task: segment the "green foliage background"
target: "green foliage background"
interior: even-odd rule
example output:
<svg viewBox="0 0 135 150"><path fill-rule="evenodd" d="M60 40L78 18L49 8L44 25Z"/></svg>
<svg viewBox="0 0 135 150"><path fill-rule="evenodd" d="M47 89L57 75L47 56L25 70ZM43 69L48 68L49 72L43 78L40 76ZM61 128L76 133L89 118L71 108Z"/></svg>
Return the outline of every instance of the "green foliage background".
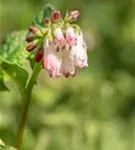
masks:
<svg viewBox="0 0 135 150"><path fill-rule="evenodd" d="M29 111L24 138L24 150L130 150L135 150L135 0L129 0L70 0L66 1L62 0L54 0L48 1L38 0L0 0L0 42L3 43L4 39L11 31L24 30L30 25L36 13L40 11L42 5L49 2L64 13L66 9L71 9L78 8L81 12L79 23L84 32L89 49L88 53L89 57L89 68L79 72L75 78L66 79L62 78L57 80L49 78L45 70L42 70L39 76L39 80L37 84L34 88L31 105ZM0 92L0 137L7 145L15 145L17 131L21 104L21 99L18 90L20 86L16 86L14 82L7 75L3 77L6 79L6 84L10 92ZM9 57L17 62L15 63L21 63L22 59L21 55L28 55L21 52L19 56L15 60L11 50L12 57ZM16 45L18 40L14 40L14 34L19 34L17 33L9 35L12 36L14 45ZM28 63L27 62L21 66L23 66L29 71ZM17 66L10 64L15 70L17 70ZM11 69L7 70L8 74L11 74ZM23 77L27 79L27 74ZM22 78L20 75L17 79ZM3 84L3 89L6 88ZM19 48L22 50L21 45ZM5 68L7 63L5 62Z"/></svg>

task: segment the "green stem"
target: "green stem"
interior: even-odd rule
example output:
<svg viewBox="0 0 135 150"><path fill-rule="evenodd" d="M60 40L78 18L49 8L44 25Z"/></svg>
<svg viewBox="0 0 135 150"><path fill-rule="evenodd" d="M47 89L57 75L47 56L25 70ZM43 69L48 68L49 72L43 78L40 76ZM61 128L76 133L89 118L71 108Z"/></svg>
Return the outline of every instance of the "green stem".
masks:
<svg viewBox="0 0 135 150"><path fill-rule="evenodd" d="M32 90L36 81L38 75L41 69L41 64L36 64L31 77L26 88L25 92L22 96L22 103L23 101L22 108L20 117L19 128L18 127L17 141L16 148L19 150L21 150L21 148L23 140L24 129L26 121L28 110L31 99L31 96Z"/></svg>

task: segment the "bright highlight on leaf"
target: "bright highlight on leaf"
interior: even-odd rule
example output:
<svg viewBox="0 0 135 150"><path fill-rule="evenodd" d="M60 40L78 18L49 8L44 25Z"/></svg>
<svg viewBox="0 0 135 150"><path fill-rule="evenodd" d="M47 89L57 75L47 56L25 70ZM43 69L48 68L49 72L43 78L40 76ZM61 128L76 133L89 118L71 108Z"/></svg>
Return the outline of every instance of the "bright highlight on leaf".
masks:
<svg viewBox="0 0 135 150"><path fill-rule="evenodd" d="M50 77L59 77L63 75L66 77L72 76L72 77L76 75L77 68L83 68L88 67L88 65L87 50L86 52L87 47L83 37L83 34L80 27L76 24L76 21L81 13L78 10L68 11L63 19L59 10L55 10L52 6L48 6L41 12L34 22L29 28L29 32L26 38L26 40L28 43L26 50L30 52L31 51L35 51L35 60L36 62L40 62L42 61L43 66L47 71Z"/></svg>

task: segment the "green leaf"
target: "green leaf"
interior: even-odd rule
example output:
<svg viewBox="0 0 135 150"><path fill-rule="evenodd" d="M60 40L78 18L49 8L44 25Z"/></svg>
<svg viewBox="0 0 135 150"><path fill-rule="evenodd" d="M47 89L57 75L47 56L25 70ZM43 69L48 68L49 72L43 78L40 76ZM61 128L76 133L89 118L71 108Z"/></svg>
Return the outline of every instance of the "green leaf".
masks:
<svg viewBox="0 0 135 150"><path fill-rule="evenodd" d="M0 79L0 91L9 91L9 90L5 84L4 85L4 81Z"/></svg>
<svg viewBox="0 0 135 150"><path fill-rule="evenodd" d="M0 150L18 150L14 148L15 147L9 146L4 147L0 146Z"/></svg>
<svg viewBox="0 0 135 150"><path fill-rule="evenodd" d="M0 150L3 150L5 148L5 144L0 138Z"/></svg>
<svg viewBox="0 0 135 150"><path fill-rule="evenodd" d="M29 62L32 69L34 69L35 63L36 63L34 58L35 56L35 52L34 52L30 53L30 54L27 58Z"/></svg>
<svg viewBox="0 0 135 150"><path fill-rule="evenodd" d="M27 32L25 31L16 31L18 32L13 32L7 36L5 40L1 46L0 47L0 65L1 71L4 70L10 77L14 79L14 80L17 84L19 88L19 89L24 90L28 78L28 74L26 70L24 69L26 65L25 64L27 56L28 58L29 53L25 50L26 44L25 40ZM0 89L3 90L7 90L7 89L4 83L3 78L1 75L0 85Z"/></svg>
<svg viewBox="0 0 135 150"><path fill-rule="evenodd" d="M0 138L0 150L16 150L14 147L5 145L5 144Z"/></svg>
<svg viewBox="0 0 135 150"><path fill-rule="evenodd" d="M26 42L25 42L27 31L17 31L13 32L7 35L2 45L0 45L0 55L3 59L4 60L8 60L10 62L17 64L21 66L24 64L26 58L29 54L25 49L26 46Z"/></svg>
<svg viewBox="0 0 135 150"><path fill-rule="evenodd" d="M4 146L0 145L0 150L18 150L14 148L15 147L9 146Z"/></svg>
<svg viewBox="0 0 135 150"><path fill-rule="evenodd" d="M26 39L26 35L30 33L26 31L17 31L19 32L14 32L8 35L3 43L0 47L0 60L1 68L11 77L12 77L17 84L19 88L19 89L24 90L25 87L27 82L28 77L28 73L27 72L24 68L26 60L26 57L30 63L31 67L34 68L35 64L35 62L33 58L34 54L34 52L32 53L27 52L26 49L26 44L27 44L25 40ZM49 5L45 5L42 10L41 10L33 21L32 24L36 26L44 27L44 23L43 21L45 17L50 17L52 12L54 10L53 6ZM7 90L7 88L4 83L3 78L0 81L0 90Z"/></svg>
<svg viewBox="0 0 135 150"><path fill-rule="evenodd" d="M44 27L44 18L47 17L51 17L52 10L53 12L55 10L53 6L49 4L48 4L46 5L42 8L42 9L37 15L33 21L32 24L33 25L39 27L37 26L41 27Z"/></svg>
<svg viewBox="0 0 135 150"><path fill-rule="evenodd" d="M0 66L0 91L9 91L9 90L5 84L4 83L4 74L2 68Z"/></svg>
<svg viewBox="0 0 135 150"><path fill-rule="evenodd" d="M1 65L1 66L6 73L11 77L12 77L17 84L19 89L22 90L25 88L28 77L28 72L24 69L22 68L18 65L14 63L12 63L10 62L5 60L4 62L4 59Z"/></svg>

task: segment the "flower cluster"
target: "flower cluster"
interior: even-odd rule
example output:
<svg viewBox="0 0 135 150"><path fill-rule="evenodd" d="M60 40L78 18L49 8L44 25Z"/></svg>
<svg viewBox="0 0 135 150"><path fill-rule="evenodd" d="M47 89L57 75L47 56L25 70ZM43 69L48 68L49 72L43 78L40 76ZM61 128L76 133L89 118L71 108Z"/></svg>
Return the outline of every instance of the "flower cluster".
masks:
<svg viewBox="0 0 135 150"><path fill-rule="evenodd" d="M31 51L35 49L36 50L35 61L38 62L42 61L43 62L43 66L47 71L50 77L59 77L63 75L66 77L73 76L75 76L77 68L83 68L88 67L87 58L87 47L84 40L82 32L80 28L75 22L79 16L80 14L78 10L75 10L67 12L63 20L60 13L60 11L56 11L52 12L51 16L49 17L44 18L44 22L45 26L42 28L38 28L34 26L29 26L29 30L31 33L31 35L27 36L26 40L28 43L27 48L26 46L27 51Z"/></svg>

